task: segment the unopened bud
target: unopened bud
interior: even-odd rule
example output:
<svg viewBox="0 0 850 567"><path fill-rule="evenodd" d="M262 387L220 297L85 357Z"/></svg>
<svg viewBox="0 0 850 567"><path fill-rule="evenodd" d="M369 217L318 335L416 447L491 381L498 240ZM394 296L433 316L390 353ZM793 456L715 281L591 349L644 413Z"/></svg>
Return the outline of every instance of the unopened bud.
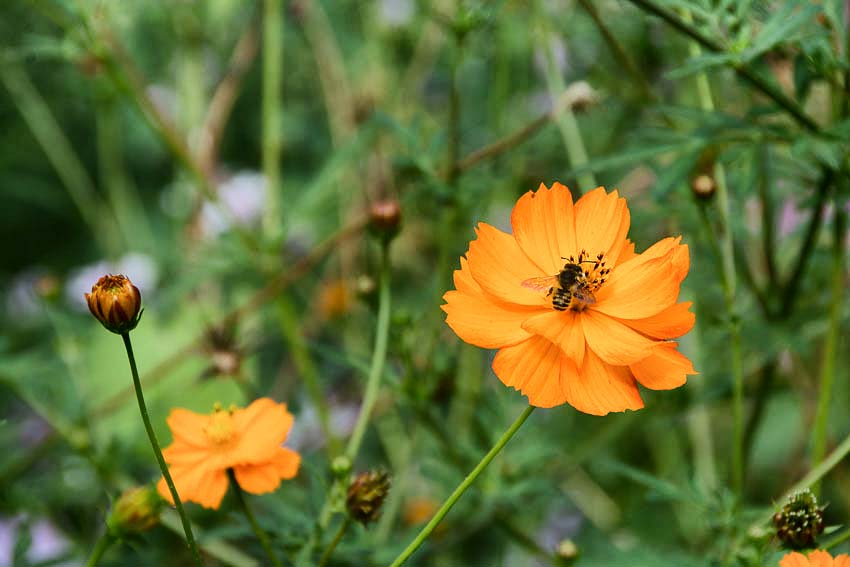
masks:
<svg viewBox="0 0 850 567"><path fill-rule="evenodd" d="M117 334L124 334L135 328L141 316L141 296L139 291L125 275L107 275L100 278L92 288L91 293L85 294L88 306L92 314L108 330Z"/></svg>
<svg viewBox="0 0 850 567"><path fill-rule="evenodd" d="M387 472L369 471L358 474L348 488L346 502L346 506L352 518L365 525L378 519L380 515L380 509L389 492L390 484L389 474Z"/></svg>
<svg viewBox="0 0 850 567"><path fill-rule="evenodd" d="M400 231L401 217L401 208L399 202L393 199L389 199L373 202L369 209L370 225L371 230L377 234L387 239L393 238Z"/></svg>
<svg viewBox="0 0 850 567"><path fill-rule="evenodd" d="M556 550L557 564L560 566L565 566L572 565L577 559L579 555L579 550L576 544L570 539L565 539L560 542Z"/></svg>
<svg viewBox="0 0 850 567"><path fill-rule="evenodd" d="M118 536L124 536L144 532L155 526L159 521L160 513L164 502L155 489L150 486L141 486L126 490L115 503L107 523L111 531Z"/></svg>
<svg viewBox="0 0 850 567"><path fill-rule="evenodd" d="M818 505L816 496L808 488L790 495L787 502L774 516L772 521L777 529L777 537L782 541L784 545L795 549L813 547L816 537L824 531L823 517L822 513L823 509Z"/></svg>
<svg viewBox="0 0 850 567"><path fill-rule="evenodd" d="M691 186L694 196L703 200L707 200L713 197L716 189L716 181L709 175L705 174L701 174L691 180Z"/></svg>

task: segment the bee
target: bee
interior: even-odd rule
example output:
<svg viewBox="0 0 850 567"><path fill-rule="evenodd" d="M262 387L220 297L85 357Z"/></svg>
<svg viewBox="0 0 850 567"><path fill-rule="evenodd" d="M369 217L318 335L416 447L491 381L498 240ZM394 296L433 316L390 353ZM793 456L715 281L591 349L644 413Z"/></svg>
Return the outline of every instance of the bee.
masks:
<svg viewBox="0 0 850 567"><path fill-rule="evenodd" d="M555 275L530 278L523 281L521 285L527 288L546 293L546 297L552 296L552 302L553 308L559 311L564 311L568 308L574 298L585 304L592 304L597 301L589 287L589 272L585 272L580 264L590 263L597 267L600 262L591 260L582 260L582 255L577 263L573 258L561 258L568 260L561 271Z"/></svg>

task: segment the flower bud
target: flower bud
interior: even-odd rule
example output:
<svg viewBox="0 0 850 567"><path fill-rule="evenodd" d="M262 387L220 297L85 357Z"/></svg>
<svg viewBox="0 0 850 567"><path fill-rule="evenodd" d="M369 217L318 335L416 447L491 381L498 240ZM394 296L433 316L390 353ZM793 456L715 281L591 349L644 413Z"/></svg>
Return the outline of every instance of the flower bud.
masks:
<svg viewBox="0 0 850 567"><path fill-rule="evenodd" d="M390 485L389 474L383 471L369 471L358 474L348 488L346 502L346 506L351 517L365 525L378 519L380 515L380 509L389 492Z"/></svg>
<svg viewBox="0 0 850 567"><path fill-rule="evenodd" d="M784 545L795 549L813 547L816 538L824 529L822 512L823 508L819 507L816 496L808 489L790 495L787 502L774 516L772 521L777 529L777 537L782 541Z"/></svg>
<svg viewBox="0 0 850 567"><path fill-rule="evenodd" d="M94 316L108 330L117 334L124 334L135 328L141 316L141 296L139 291L125 275L105 275L99 279L92 289L91 293L85 294L89 309Z"/></svg>
<svg viewBox="0 0 850 567"><path fill-rule="evenodd" d="M574 563L579 558L579 550L576 544L570 539L563 539L558 545L555 556L556 556L556 565L565 567Z"/></svg>
<svg viewBox="0 0 850 567"><path fill-rule="evenodd" d="M375 233L389 240L395 236L400 231L401 217L401 208L399 202L393 199L387 199L374 202L369 209L370 229Z"/></svg>
<svg viewBox="0 0 850 567"><path fill-rule="evenodd" d="M716 191L716 182L709 174L702 174L695 177L691 180L691 187L693 195L699 199L705 200L711 199Z"/></svg>
<svg viewBox="0 0 850 567"><path fill-rule="evenodd" d="M149 530L158 523L163 501L155 489L150 486L141 486L127 489L117 500L107 521L110 531L117 536L123 536L140 533Z"/></svg>

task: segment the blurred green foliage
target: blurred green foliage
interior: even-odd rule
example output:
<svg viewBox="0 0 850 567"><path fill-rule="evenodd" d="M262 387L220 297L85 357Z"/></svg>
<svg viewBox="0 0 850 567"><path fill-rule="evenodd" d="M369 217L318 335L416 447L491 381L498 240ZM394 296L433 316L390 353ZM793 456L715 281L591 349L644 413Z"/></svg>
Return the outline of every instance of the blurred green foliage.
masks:
<svg viewBox="0 0 850 567"><path fill-rule="evenodd" d="M299 476L271 495L250 498L261 524L288 565L309 540L326 499L336 448L321 430L323 408L337 437L347 437L362 396L376 325L379 247L360 222L372 201L399 199L404 226L392 246L393 311L383 384L355 471L383 466L394 478L382 519L366 528L352 525L334 553L331 565L388 565L418 531L414 506L438 506L526 404L518 393L504 389L489 369L492 354L461 344L442 322L441 299L480 219L507 230L510 205L524 192L557 179L580 193L591 179L628 197L638 252L667 234L682 234L691 251L692 268L681 295L694 303L698 326L680 342L700 372L683 389L644 393L646 410L598 418L564 407L537 412L410 562L426 566L561 565L554 552L565 538L579 546L577 565L774 565L782 554L765 521L784 492L812 469L811 446L821 374L834 362L826 445L830 451L850 432L846 348L848 306L834 290L846 286L846 233L849 62L846 5L839 1L610 1L298 0L286 2L279 22L264 27L265 2L230 0L110 2L99 0L5 0L0 17L0 236L2 240L0 328L0 527L8 533L0 559L15 565L82 564L105 527L109 504L125 487L159 478L132 395L122 344L86 314L82 293L106 271L123 271L142 287L146 315L132 336L159 440L171 440L164 418L174 406L207 413L215 402L244 404L261 395L285 401L295 415L294 442L304 459ZM187 505L211 565L264 565L263 552L229 495L218 512ZM176 517L166 513L164 525L108 551L102 565L187 565L189 558ZM729 331L739 324L743 352L745 477L740 495L732 483L733 379ZM822 486L826 525L844 525L850 511L849 469L843 461L829 471ZM267 132L281 136L279 215L269 215L262 189ZM714 183L721 166L730 198L727 235L716 200L694 198L691 183L701 174ZM724 298L720 242L732 236L738 287L731 315ZM279 101L262 92L266 63L283 77ZM282 51L269 54L262 34L270 26L282 35ZM707 79L716 109L701 104L699 81ZM334 534L322 533L310 561L317 560ZM280 110L279 124L263 122L267 103ZM576 134L588 158L575 154Z"/></svg>

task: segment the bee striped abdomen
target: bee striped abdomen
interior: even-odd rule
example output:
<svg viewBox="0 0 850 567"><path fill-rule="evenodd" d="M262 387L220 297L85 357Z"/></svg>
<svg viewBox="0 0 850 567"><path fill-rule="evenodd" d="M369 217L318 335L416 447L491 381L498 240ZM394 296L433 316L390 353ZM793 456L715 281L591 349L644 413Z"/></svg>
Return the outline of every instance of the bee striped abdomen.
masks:
<svg viewBox="0 0 850 567"><path fill-rule="evenodd" d="M572 294L567 290L560 288L555 290L553 295L552 302L554 309L560 311L565 311L569 307L572 298Z"/></svg>

